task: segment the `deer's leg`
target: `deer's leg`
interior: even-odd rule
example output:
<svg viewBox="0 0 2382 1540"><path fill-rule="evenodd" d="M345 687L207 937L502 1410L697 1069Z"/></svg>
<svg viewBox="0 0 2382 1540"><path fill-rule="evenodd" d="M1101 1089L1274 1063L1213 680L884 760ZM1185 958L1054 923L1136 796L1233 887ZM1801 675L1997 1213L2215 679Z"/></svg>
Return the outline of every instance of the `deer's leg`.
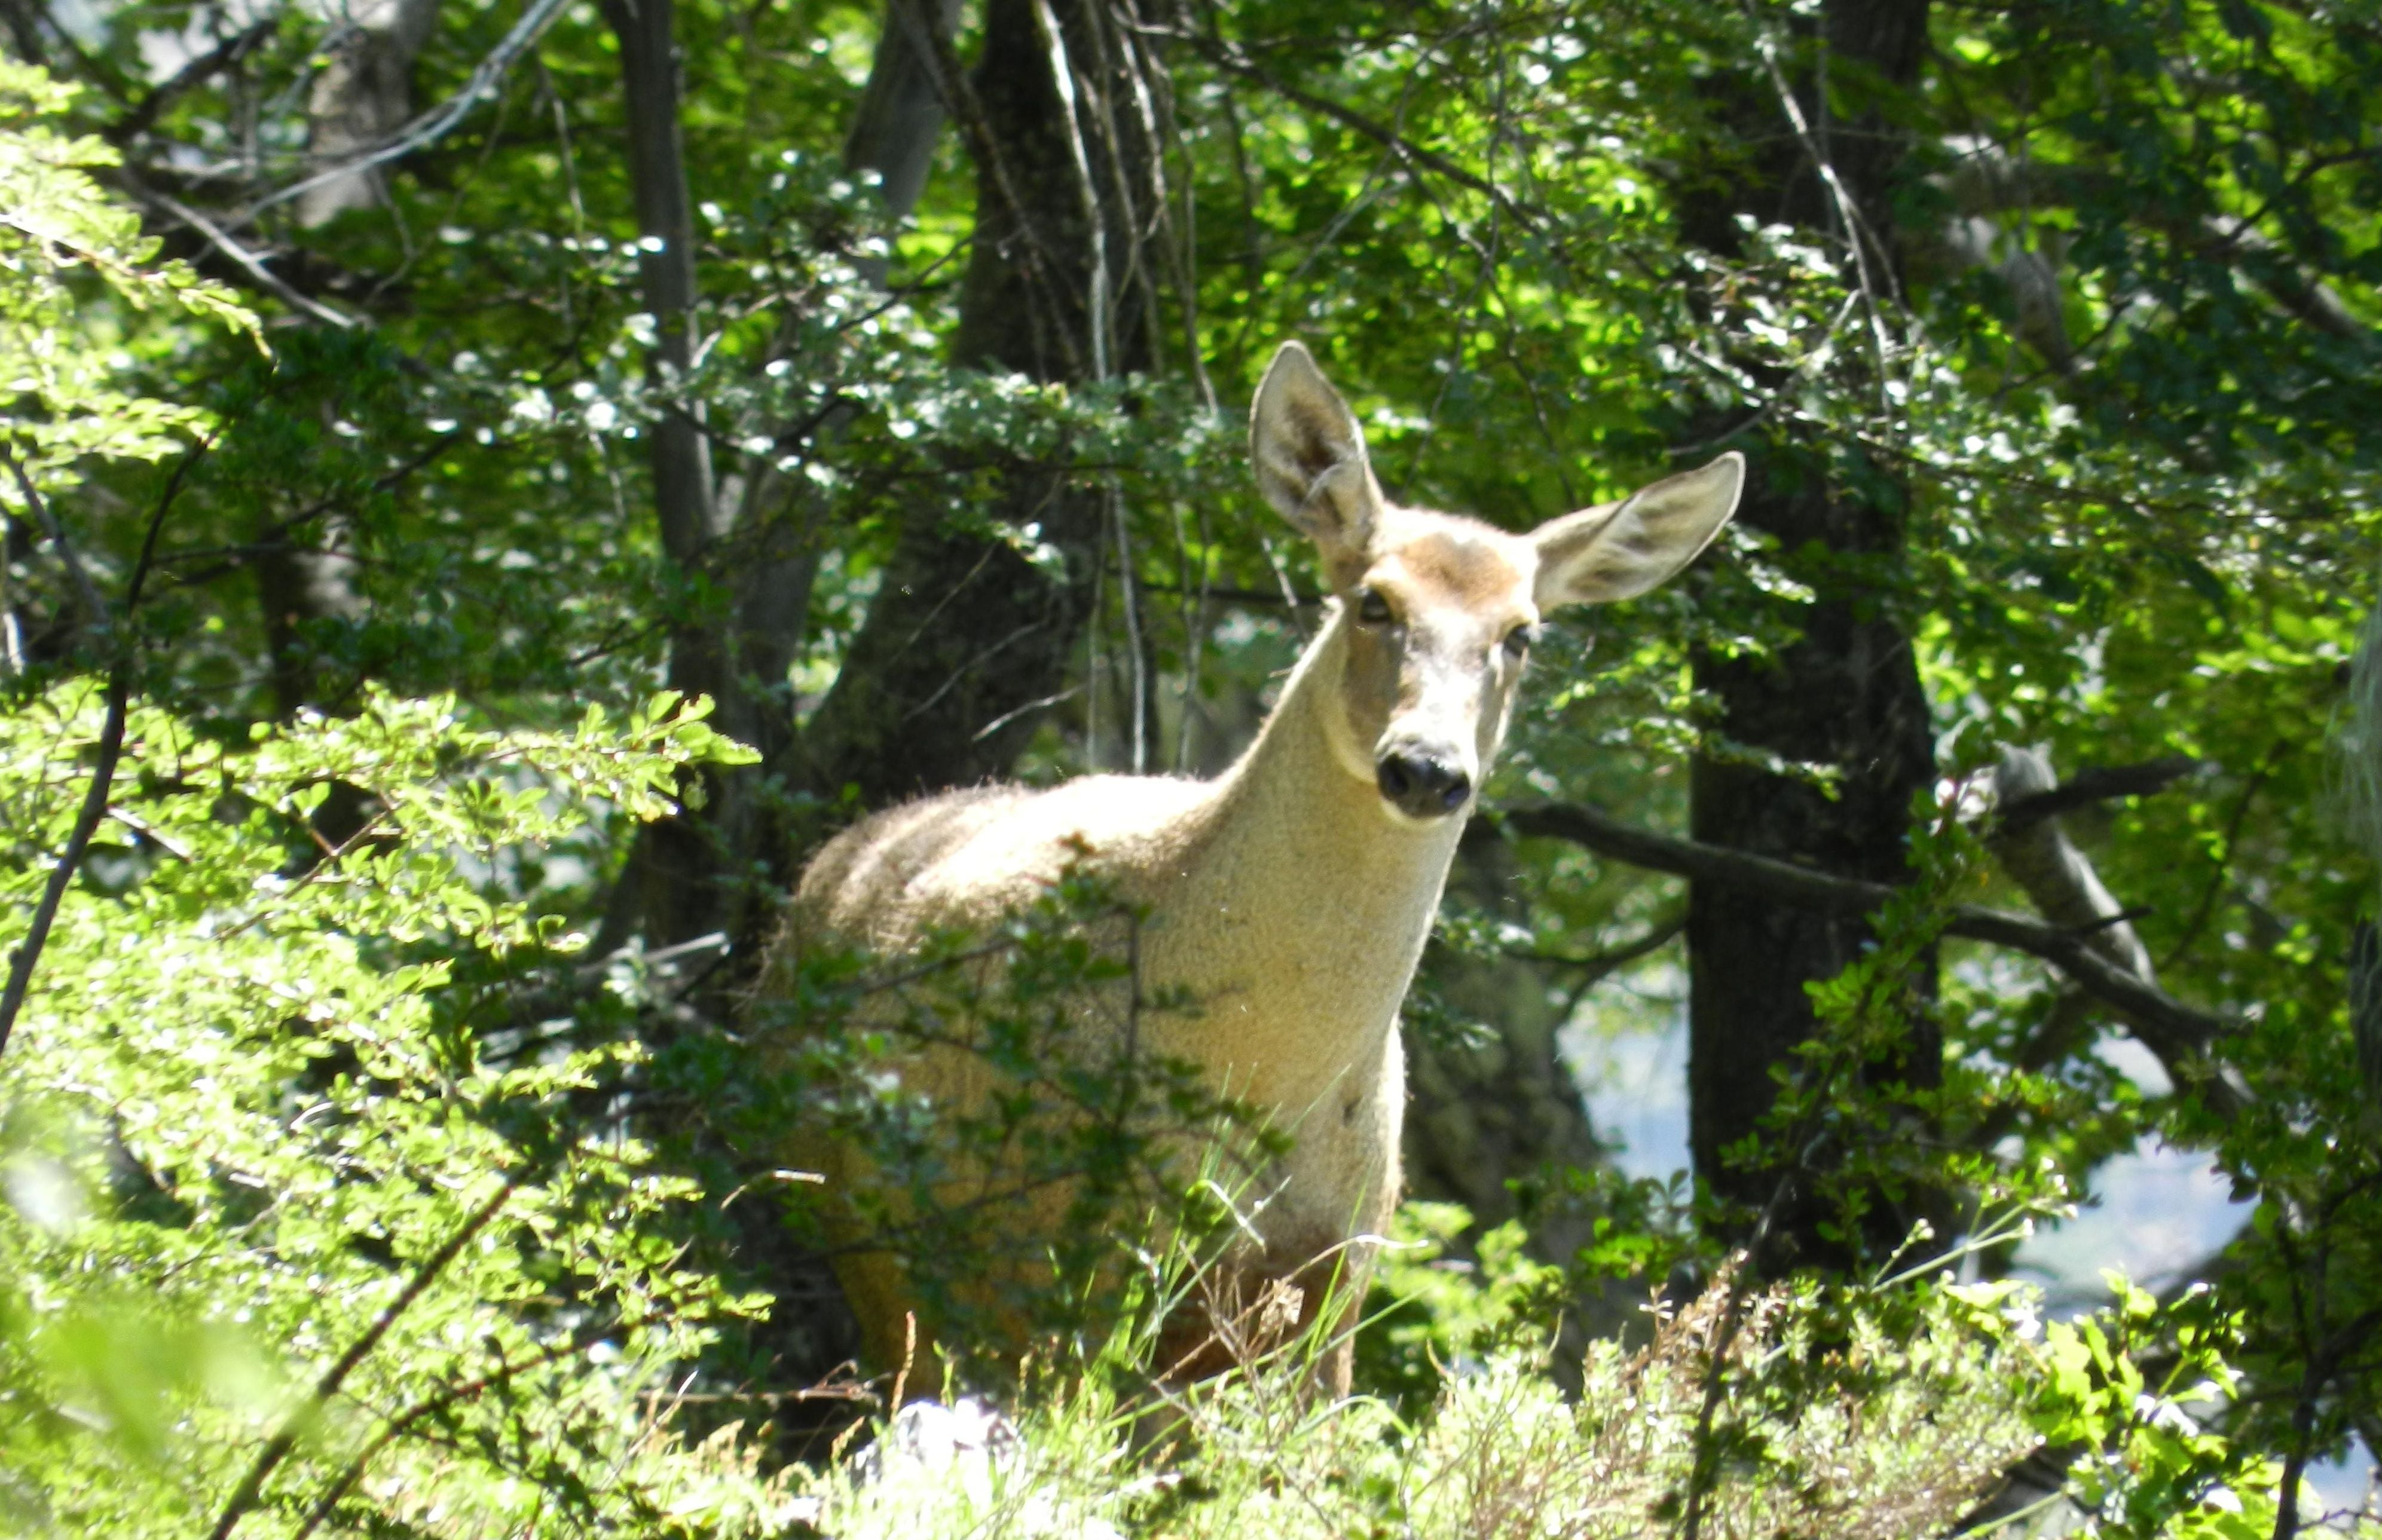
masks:
<svg viewBox="0 0 2382 1540"><path fill-rule="evenodd" d="M833 1263L838 1279L862 1332L864 1363L871 1374L905 1378L904 1399L920 1392L939 1393L942 1376L927 1326L916 1318L915 1302L897 1254L890 1249L844 1253Z"/></svg>

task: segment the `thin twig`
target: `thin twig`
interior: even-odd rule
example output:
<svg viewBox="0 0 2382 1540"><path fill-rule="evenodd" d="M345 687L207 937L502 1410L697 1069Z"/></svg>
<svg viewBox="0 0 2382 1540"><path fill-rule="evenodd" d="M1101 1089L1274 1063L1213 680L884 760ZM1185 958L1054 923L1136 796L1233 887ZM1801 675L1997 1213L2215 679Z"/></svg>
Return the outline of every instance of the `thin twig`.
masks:
<svg viewBox="0 0 2382 1540"><path fill-rule="evenodd" d="M2176 942L2155 966L2162 972L2173 968L2196 944L2225 888L2247 813L2284 752L2284 744L2278 740L2260 762L2247 780L2228 819L2217 863L2191 915L2179 929Z"/></svg>
<svg viewBox="0 0 2382 1540"><path fill-rule="evenodd" d="M579 1353L617 1331L623 1334L657 1324L659 1316L634 1322L613 1322L600 1327L584 1327L522 1360L501 1362L495 1369L465 1382L440 1387L390 1419L324 1493L289 1540L309 1540L363 1475L374 1459L422 1420L459 1402L472 1400L510 1377Z"/></svg>
<svg viewBox="0 0 2382 1540"><path fill-rule="evenodd" d="M1033 13L1045 47L1087 225L1090 266L1087 309L1092 380L1102 383L1110 377L1112 350L1110 334L1110 280L1107 251L1107 226L1084 136L1075 78L1062 26L1047 0L1034 0Z"/></svg>
<svg viewBox="0 0 2382 1540"><path fill-rule="evenodd" d="M406 1285L319 1379L307 1399L286 1418L280 1429L258 1453L209 1534L209 1540L227 1540L242 1518L255 1508L264 1483L294 1447L301 1433L338 1391L348 1375L374 1351L400 1316L416 1302L457 1255L491 1222L520 1184L521 1175L510 1175L443 1245L420 1265Z"/></svg>
<svg viewBox="0 0 2382 1540"><path fill-rule="evenodd" d="M190 227L261 287L295 310L319 322L346 331L365 324L362 321L309 298L265 266L264 257L247 249L210 217L153 187L128 170L118 173L129 192Z"/></svg>
<svg viewBox="0 0 2382 1540"><path fill-rule="evenodd" d="M1283 81L1228 40L1204 38L1188 31L1151 27L1147 30L1185 43L1218 66L1254 81L1285 100L1331 118L1409 162L1485 197L1527 228L1538 231L1548 223L1540 211L1521 203L1499 186L1408 139L1406 135L1341 104Z"/></svg>
<svg viewBox="0 0 2382 1540"><path fill-rule="evenodd" d="M1713 1459L1712 1434L1725 1387L1726 1361L1743 1323L1750 1292L1747 1285L1758 1257L1795 1187L1811 1141L1804 1131L1816 1113L1810 1113L1792 1142L1799 1155L1781 1175L1737 1256L1730 1277L1727 1301L1713 1346L1692 1443L1693 1460L1680 1540L1699 1540L1705 1499L1717 1485L1717 1464Z"/></svg>
<svg viewBox="0 0 2382 1540"><path fill-rule="evenodd" d="M1022 265L1029 286L1039 292L1052 317L1051 339L1057 343L1068 374L1080 374L1083 361L1074 336L1065 324L1065 307L1056 283L1060 268L1011 172L968 71L961 65L953 42L946 31L927 23L914 39L927 44L921 54L947 113L958 123L978 173L988 177L1001 201L1010 211L1023 242Z"/></svg>
<svg viewBox="0 0 2382 1540"><path fill-rule="evenodd" d="M4 459L31 511L55 546L83 606L88 622L104 632L111 629L108 609L87 568L66 537L54 511L34 485L19 459L5 446L0 446L0 459Z"/></svg>
<svg viewBox="0 0 2382 1540"><path fill-rule="evenodd" d="M177 464L151 516L136 562L129 576L121 617L110 617L103 604L94 619L112 637L114 653L105 694L105 714L97 745L96 761L82 806L37 905L25 937L11 953L6 990L0 992L0 1057L5 1057L9 1036L30 990L30 982L67 890L79 871L95 830L106 814L114 776L121 756L136 649L130 623L153 563L159 533L190 469L213 447L216 434L213 430ZM19 483L27 496L40 502L28 479ZM67 551L61 531L53 535ZM9 464L22 474L12 456Z"/></svg>
<svg viewBox="0 0 2382 1540"><path fill-rule="evenodd" d="M225 68L237 64L278 29L282 18L276 12L257 20L204 54L192 58L168 79L153 87L127 113L104 131L110 141L121 145L147 131L167 105L182 94L204 83Z"/></svg>
<svg viewBox="0 0 2382 1540"><path fill-rule="evenodd" d="M228 222L232 228L244 227L264 211L323 185L363 172L432 144L458 126L476 104L491 92L565 7L566 0L534 0L534 4L473 70L460 90L438 106L418 116L376 146L260 198Z"/></svg>
<svg viewBox="0 0 2382 1540"><path fill-rule="evenodd" d="M1684 909L1656 921L1644 935L1619 947L1585 957L1524 948L1502 948L1502 955L1518 961L1585 972L1590 975L1584 985L1591 985L1630 963L1659 949L1684 931L1688 921Z"/></svg>
<svg viewBox="0 0 2382 1540"><path fill-rule="evenodd" d="M1820 145L1777 61L1774 40L1765 31L1758 40L1758 53L1774 85L1784 112L1831 196L1831 200L1847 225L1847 242L1854 258L1856 275L1868 314L1883 391L1885 377L1890 373L1891 348L1876 285L1872 280L1870 253L1873 246L1883 262L1886 257L1885 249L1872 231L1858 204L1837 173L1824 147Z"/></svg>
<svg viewBox="0 0 2382 1540"><path fill-rule="evenodd" d="M373 838L399 810L386 802L380 810L338 846L333 847L311 823L304 825L321 851L321 859L313 862L297 882L279 896L278 900L251 912L249 916L211 938L218 944L244 933L264 920L289 908L291 899L325 872L332 870L345 856Z"/></svg>

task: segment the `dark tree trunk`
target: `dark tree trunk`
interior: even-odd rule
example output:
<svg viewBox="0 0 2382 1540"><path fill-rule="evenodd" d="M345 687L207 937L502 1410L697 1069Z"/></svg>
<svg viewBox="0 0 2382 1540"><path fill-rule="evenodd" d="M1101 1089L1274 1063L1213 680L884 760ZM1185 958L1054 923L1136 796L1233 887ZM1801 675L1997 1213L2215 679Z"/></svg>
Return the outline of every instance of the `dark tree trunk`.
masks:
<svg viewBox="0 0 2382 1540"><path fill-rule="evenodd" d="M1701 658L1697 680L1721 700L1727 736L1790 760L1836 767L1843 775L1833 798L1811 785L1741 764L1698 761L1691 774L1691 825L1695 838L1878 883L1903 880L1910 800L1934 778L1932 732L1909 638L1874 591L1827 562L1856 554L1892 562L1900 532L1887 510L1822 487L1785 493L1778 460L1770 461L1762 495L1750 498L1738 518L1824 561L1786 564L1820 593L1796 616L1803 638L1768 664ZM1732 1167L1722 1152L1754 1130L1777 1094L1773 1073L1816 1028L1807 985L1840 973L1873 937L1864 920L1795 909L1739 890L1698 884L1691 896L1688 933L1691 963L1690 1133L1696 1170L1718 1193L1755 1213L1771 1202L1784 1173L1771 1167ZM1847 1265L1851 1255L1816 1232L1830 1213L1804 1183L1780 1212L1773 1228L1774 1261ZM1923 1019L1888 1074L1924 1086L1939 1079L1941 1040ZM1873 1241L1895 1245L1917 1214L1881 1204Z"/></svg>
<svg viewBox="0 0 2382 1540"><path fill-rule="evenodd" d="M1557 1035L1568 1017L1565 1000L1540 966L1523 959L1454 956L1434 950L1427 961L1430 983L1458 1019L1488 1024L1494 1035L1470 1046L1443 1042L1409 1030L1405 1035L1410 1103L1404 1132L1405 1166L1413 1197L1463 1204L1482 1232L1516 1216L1520 1205L1508 1181L1533 1179L1546 1167L1594 1169L1606 1160L1578 1087L1564 1061ZM1467 828L1448 884L1449 895L1483 912L1526 917L1512 849L1490 823L1478 820ZM1539 1214L1530 1238L1534 1254L1561 1265L1590 1239L1585 1221L1574 1214Z"/></svg>
<svg viewBox="0 0 2382 1540"><path fill-rule="evenodd" d="M1768 663L1700 658L1697 681L1722 703L1721 731L1741 744L1838 771L1837 794L1741 764L1700 760L1692 771L1691 818L1695 838L1881 883L1903 879L1911 799L1934 778L1932 730L1909 636L1896 605L1904 535L1893 471L1873 466L1856 487L1832 477L1818 446L1775 443L1759 452L1738 521L1776 538L1783 563L1817 598L1784 611L1801 639ZM1810 1183L1775 1166L1734 1167L1722 1152L1753 1131L1776 1097L1773 1074L1816 1029L1807 985L1841 972L1872 936L1864 922L1798 910L1701 884L1691 894L1690 1140L1698 1176L1750 1216L1784 1192L1762 1265L1849 1265L1862 1241L1893 1246L1925 1208L1880 1201L1863 1237L1829 1241L1819 1230L1833 1215ZM1878 106L1830 124L1808 70L1797 87L1818 145L1793 137L1767 76L1744 76L1734 110L1764 131L1740 141L1781 149L1690 202L1688 229L1716 250L1732 248L1739 212L1858 239L1815 170L1815 151L1826 153L1874 240L1867 255L1877 282L1889 283L1893 232L1888 191L1905 142ZM1835 63L1839 100L1913 82L1924 45L1926 6L1875 0L1832 0L1823 12L1824 54ZM1922 1020L1885 1077L1923 1086L1940 1079L1941 1043L1933 1024ZM1932 965L1913 988L1932 994Z"/></svg>
<svg viewBox="0 0 2382 1540"><path fill-rule="evenodd" d="M1434 946L1425 959L1426 983L1456 1020L1486 1029L1480 1040L1467 1044L1417 1029L1411 1000L1404 1031L1408 1099L1402 1142L1407 1197L1462 1204L1473 1226L1456 1240L1451 1255L1476 1262L1480 1237L1512 1219L1525 1221L1529 1254L1544 1263L1565 1267L1593 1240L1598 1210L1567 1181L1565 1172L1596 1172L1610 1160L1562 1050L1560 1034L1572 1011L1578 977L1552 976L1542 965L1520 959L1455 956ZM1528 918L1513 849L1489 820L1476 820L1466 829L1448 883L1449 896L1484 914ZM1590 1340L1626 1330L1642 1320L1643 1292L1615 1284L1574 1298L1566 1305L1549 1368L1560 1383L1576 1391Z"/></svg>
<svg viewBox="0 0 2382 1540"><path fill-rule="evenodd" d="M1037 703L1055 695L1087 617L1109 495L1063 465L1013 465L986 514L1016 527L1031 524L1065 556L1064 572L1045 571L1005 543L952 530L947 507L921 507L902 532L878 596L802 746L804 782L831 800L852 789L866 807L1002 774L1039 722ZM955 357L963 364L1074 384L1148 368L1150 306L1132 215L1150 158L1124 113L1106 110L1124 93L1104 11L1084 0L1053 0L1050 10L1074 76L1074 113L1056 87L1050 42L1038 24L1036 0L988 0L982 56L971 77L961 81L947 52L937 63L960 115L977 175L977 230L964 284Z"/></svg>
<svg viewBox="0 0 2382 1540"><path fill-rule="evenodd" d="M1474 1045L1442 1043L1411 1030L1406 1033L1406 1179L1415 1197L1464 1204L1481 1231L1504 1224L1519 1210L1509 1180L1533 1178L1545 1167L1596 1168L1606 1159L1555 1036L1567 1017L1557 991L1539 966L1507 957L1450 957L1434 952L1426 963L1439 996L1460 1019L1490 1024L1496 1035ZM1513 851L1483 820L1467 828L1448 880L1448 893L1490 914L1523 911L1513 876ZM1531 1231L1531 1249L1549 1262L1566 1262L1588 1236L1573 1216L1543 1216L1542 1228Z"/></svg>
<svg viewBox="0 0 2382 1540"><path fill-rule="evenodd" d="M961 118L977 174L977 227L963 291L958 362L1052 381L1086 382L1096 358L1112 373L1147 367L1146 299L1129 287L1098 316L1087 301L1098 269L1089 205L1111 212L1099 232L1113 270L1133 234L1111 165L1133 177L1147 159L1137 142L1111 147L1099 138L1105 51L1092 32L1104 15L1083 0L1052 0L1085 113L1074 117L1057 90L1033 0L989 0L982 60L972 79L961 74L952 46L950 0L888 0L885 34L846 149L852 168L878 170L890 211L904 214L922 189L945 108ZM833 687L804 731L765 764L829 813L771 828L767 842L785 876L853 791L861 809L1005 773L1035 724L1034 703L1058 694L1087 617L1108 500L1063 466L1011 466L986 514L1016 525L1031 523L1066 556L1063 573L1046 573L1004 544L952 529L952 508L924 504L913 513ZM822 1306L832 1283L760 1204L739 1224L743 1260L787 1302L752 1338L756 1353L822 1374L849 1348L849 1320ZM1086 136L1080 159L1070 124Z"/></svg>
<svg viewBox="0 0 2382 1540"><path fill-rule="evenodd" d="M939 81L939 60L949 53L960 9L958 0L888 0L870 76L845 141L844 159L850 170L876 172L880 195L889 210L900 218L913 210L925 189L940 133L949 111Z"/></svg>
<svg viewBox="0 0 2382 1540"><path fill-rule="evenodd" d="M783 478L761 466L723 491L716 478L699 402L688 401L666 414L647 440L663 550L682 573L717 586L712 604L672 629L669 678L674 689L713 698L720 729L762 752L760 767L706 774L698 808L644 830L597 943L599 952L624 942L633 929L664 945L718 932L746 942L770 913L769 891L791 882L805 835L787 826L774 788L800 779L786 674L804 636L817 551L801 517L790 517ZM631 180L641 235L659 242L640 255L644 298L658 326L648 376L665 395L676 395L697 349L697 254L683 148L671 0L606 0L605 15L621 42ZM934 60L948 50L956 7L947 0L888 0L885 35L847 146L848 165L879 173L889 212L906 216L923 189L944 114Z"/></svg>
<svg viewBox="0 0 2382 1540"><path fill-rule="evenodd" d="M620 45L631 188L642 247L639 261L643 299L656 324L657 339L647 360L647 381L669 404L645 437L663 553L682 575L700 575L717 532L711 460L697 403L682 397L696 347L697 257L680 115L681 90L671 0L603 0L603 11ZM649 943L673 944L721 929L731 911L720 852L738 844L742 808L730 774L706 772L693 799L704 806L653 825L639 840L626 882L632 886ZM721 730L748 741L754 724L744 719L719 627L688 616L672 627L668 677L672 688L714 700Z"/></svg>
<svg viewBox="0 0 2382 1540"><path fill-rule="evenodd" d="M620 43L632 192L641 240L640 275L643 297L657 325L657 342L648 360L653 380L667 394L678 392L691 367L696 345L697 254L680 115L681 87L673 33L674 0L605 0L604 13ZM672 559L689 568L700 560L713 534L713 488L708 447L698 417L672 407L646 438L663 546Z"/></svg>
<svg viewBox="0 0 2382 1540"><path fill-rule="evenodd" d="M737 581L719 574L725 548L705 430L692 403L657 422L648 446L664 549L681 570L727 584L726 618L692 618L672 632L671 684L714 697L721 729L763 750L765 773L707 775L702 809L653 826L640 842L601 943L617 944L633 923L658 945L720 931L744 940L766 914L765 889L790 882L804 849L824 832L814 819L790 825L773 815L767 781L815 794L817 807L870 806L1003 773L1037 724L1036 703L1055 695L1082 631L1110 500L1063 466L1015 464L985 513L1016 526L1031 525L1066 557L1062 574L1043 571L1003 543L950 530L950 507L921 506L902 532L878 595L827 699L798 740L776 687L800 629L801 553L778 551L757 530L736 554ZM1074 110L1055 86L1052 41L1038 25L1036 0L991 0L978 69L959 71L943 0L888 0L887 32L848 147L854 166L878 170L896 214L920 191L944 105L960 115L978 176L978 228L963 289L958 361L1075 384L1148 367L1150 303L1132 217L1150 160L1146 141L1110 104L1123 91L1106 13L1078 0L1050 6L1071 69ZM695 353L695 265L669 0L606 0L606 16L621 41L632 178L641 233L659 245L642 256L645 302L658 324L652 378L669 395Z"/></svg>
<svg viewBox="0 0 2382 1540"><path fill-rule="evenodd" d="M308 629L320 623L355 620L364 609L351 584L353 562L338 549L342 532L338 523L327 520L328 530L318 532L312 521L293 532L271 519L261 532L254 566L276 715L286 721L303 708L323 706L319 664Z"/></svg>
<svg viewBox="0 0 2382 1540"><path fill-rule="evenodd" d="M333 509L317 518L301 518L273 503L255 532L253 565L276 715L286 723L306 710L344 713L357 682L353 677L326 678L323 648L326 637L364 620L369 607L353 584L357 571L351 527L344 510ZM323 849L338 849L366 826L379 805L349 781L334 781L312 820L321 846L297 858L310 867ZM325 400L318 408L326 428L341 414L337 402Z"/></svg>
<svg viewBox="0 0 2382 1540"><path fill-rule="evenodd" d="M715 490L704 436L681 434L651 446L657 507L668 553L687 570L708 570L731 590L730 613L672 634L672 683L715 694L721 728L761 751L762 764L707 776L704 806L643 830L596 947L599 953L626 941L632 927L658 944L723 930L731 938L731 966L715 972L705 1005L723 1014L773 913L767 890L791 885L807 839L780 793L801 772L786 676L804 637L818 553L812 524L824 511L762 462ZM623 48L640 233L660 235L665 249L645 258L646 301L657 317L677 313L682 324L663 331L655 371L664 378L692 357L694 261L673 65L669 67L669 9L630 11L630 0L608 0ZM745 1372L766 1384L813 1384L858 1352L858 1334L828 1265L768 1204L745 1203L727 1217L735 1275L769 1289L777 1304L735 1344ZM950 53L955 0L887 0L884 32L845 150L849 169L876 171L888 213L906 217L923 191L945 114L936 61ZM783 1448L805 1454L836 1409L793 1405L776 1422ZM821 432L841 433L842 421L831 418ZM700 427L683 417L665 428Z"/></svg>

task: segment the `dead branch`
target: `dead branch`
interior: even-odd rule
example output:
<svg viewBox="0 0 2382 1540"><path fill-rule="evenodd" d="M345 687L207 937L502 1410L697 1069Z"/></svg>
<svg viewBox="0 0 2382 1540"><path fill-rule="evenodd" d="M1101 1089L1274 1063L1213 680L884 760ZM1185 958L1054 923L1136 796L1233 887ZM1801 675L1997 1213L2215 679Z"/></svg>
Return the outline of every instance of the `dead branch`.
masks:
<svg viewBox="0 0 2382 1540"><path fill-rule="evenodd" d="M2187 1004L2110 961L2093 948L2091 936L2008 911L1957 904L1948 911L1944 933L2025 952L2053 964L2079 987L2116 1009L2179 1085L2197 1085L2211 1108L2229 1118L2241 1110L2247 1096L2237 1084L2216 1073L2207 1062L2211 1048L2232 1029L2220 1018ZM1885 885L1849 878L1632 826L1582 804L1549 803L1504 812L1504 825L1517 834L1565 839L1608 858L1698 881L1757 891L1786 901L1841 911L1872 911L1887 901L1896 890Z"/></svg>

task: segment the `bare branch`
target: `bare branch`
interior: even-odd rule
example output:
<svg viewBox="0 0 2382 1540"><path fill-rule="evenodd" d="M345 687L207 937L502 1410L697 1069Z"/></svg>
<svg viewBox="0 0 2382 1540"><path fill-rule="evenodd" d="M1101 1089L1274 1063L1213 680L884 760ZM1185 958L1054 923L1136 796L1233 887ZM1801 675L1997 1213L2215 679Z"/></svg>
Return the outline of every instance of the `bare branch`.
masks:
<svg viewBox="0 0 2382 1540"><path fill-rule="evenodd" d="M176 199L151 187L127 168L118 173L122 183L135 197L189 226L265 290L294 310L321 323L347 330L363 324L361 321L307 297L266 267L262 257L244 247L212 219Z"/></svg>
<svg viewBox="0 0 2382 1540"><path fill-rule="evenodd" d="M2000 806L1997 822L2000 829L2012 830L2097 802L2125 797L2149 795L2164 789L2177 780L2210 768L2210 762L2185 756L2176 756L2128 765L2091 768L2081 771L2051 789L2013 798Z"/></svg>
<svg viewBox="0 0 2382 1540"><path fill-rule="evenodd" d="M2340 294L2278 241L2245 220L2224 221L2144 203L2134 207L2134 216L2199 256L2235 268L2265 292L2280 309L2311 327L2345 341L2368 345L2377 341L2376 332L2351 311ZM2090 206L2121 190L2114 174L2078 165L2033 160L2021 162L1997 146L1978 146L1943 183L1962 213L1989 216L2013 209Z"/></svg>
<svg viewBox="0 0 2382 1540"><path fill-rule="evenodd" d="M1344 105L1282 80L1230 42L1203 37L1185 30L1174 31L1147 28L1189 45L1217 66L1253 80L1285 100L1329 117L1393 152L1396 156L1486 197L1524 227L1538 229L1546 222L1539 211L1518 202L1494 183L1419 145L1403 134Z"/></svg>
<svg viewBox="0 0 2382 1540"><path fill-rule="evenodd" d="M37 904L24 938L10 954L5 989L0 989L0 1055L5 1055L9 1036L30 990L31 979L68 886L77 874L94 832L105 815L125 735L134 659L133 637L129 625L153 565L159 533L190 469L211 449L215 439L210 434L177 464L152 514L129 581L121 617L110 616L103 606L94 613L93 624L103 628L114 644L96 761L82 806ZM23 480L22 493L39 502L29 480Z"/></svg>
<svg viewBox="0 0 2382 1540"><path fill-rule="evenodd" d="M108 608L75 549L68 540L51 507L41 495L16 455L0 446L0 460L4 460L27 507L51 542L74 585L88 624L106 633L113 629Z"/></svg>
<svg viewBox="0 0 2382 1540"><path fill-rule="evenodd" d="M399 1317L413 1305L471 1241L492 1221L522 1179L517 1174L509 1178L431 1256L424 1260L401 1289L320 1378L308 1397L289 1414L275 1436L261 1448L210 1533L209 1540L227 1540L243 1517L257 1506L264 1484L294 1447L301 1430L320 1414L353 1370L376 1348Z"/></svg>
<svg viewBox="0 0 2382 1540"><path fill-rule="evenodd" d="M276 32L281 22L278 13L265 16L203 54L192 57L172 76L149 91L134 106L106 130L107 138L121 145L151 128L160 114L180 95L203 84L222 70L236 64Z"/></svg>
<svg viewBox="0 0 2382 1540"><path fill-rule="evenodd" d="M2241 1089L2214 1072L2205 1061L2212 1047L2231 1030L2222 1019L2186 1004L2098 955L2087 936L2016 913L1959 904L1950 909L1945 933L2029 953L2055 965L2081 988L2118 1011L2179 1083L2197 1085L2212 1109L2229 1117L2240 1112L2246 1098ZM1704 882L1764 893L1783 901L1839 911L1872 911L1893 897L1894 888L1634 827L1581 804L1550 803L1507 811L1502 815L1506 827L1519 834L1561 838L1627 863Z"/></svg>
<svg viewBox="0 0 2382 1540"><path fill-rule="evenodd" d="M2106 959L2149 984L2156 981L2150 955L2090 862L2067 837L2058 819L2039 813L2022 821L2003 823L1990 833L1987 842L2007 873L2023 888L2040 915L2081 939ZM1998 795L2014 804L2038 807L2058 797L2062 788L2047 756L2032 749L2007 749L1993 775Z"/></svg>
<svg viewBox="0 0 2382 1540"><path fill-rule="evenodd" d="M536 0L517 24L476 67L460 90L439 105L415 117L396 134L374 147L260 198L227 224L233 229L251 224L262 212L322 186L360 174L434 143L459 125L475 104L491 92L565 7L569 0Z"/></svg>

